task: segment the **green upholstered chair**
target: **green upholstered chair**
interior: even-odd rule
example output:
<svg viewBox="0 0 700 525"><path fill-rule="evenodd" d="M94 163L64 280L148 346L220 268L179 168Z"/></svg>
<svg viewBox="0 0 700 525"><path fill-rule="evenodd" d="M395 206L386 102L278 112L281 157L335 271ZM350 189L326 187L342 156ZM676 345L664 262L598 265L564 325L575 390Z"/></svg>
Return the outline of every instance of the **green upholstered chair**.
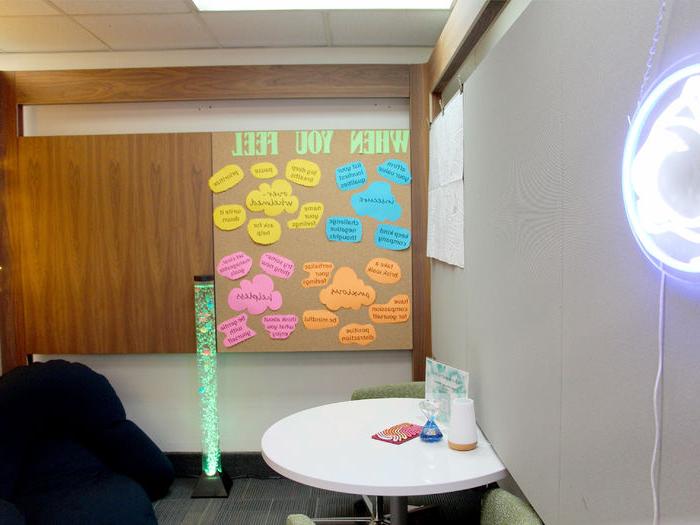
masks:
<svg viewBox="0 0 700 525"><path fill-rule="evenodd" d="M313 521L305 515L297 514L287 516L286 525L315 525Z"/></svg>
<svg viewBox="0 0 700 525"><path fill-rule="evenodd" d="M536 513L525 501L503 489L498 488L487 491L482 498L482 503L480 525L542 525L542 522ZM314 525L314 522L306 516L297 514L288 516L286 525Z"/></svg>
<svg viewBox="0 0 700 525"><path fill-rule="evenodd" d="M482 498L482 505L480 521L481 525L543 525L535 511L525 501L503 489L498 488L487 491Z"/></svg>
<svg viewBox="0 0 700 525"><path fill-rule="evenodd" d="M408 382L410 383L391 384L357 389L352 394L351 401L366 399L389 398L425 398L425 382Z"/></svg>

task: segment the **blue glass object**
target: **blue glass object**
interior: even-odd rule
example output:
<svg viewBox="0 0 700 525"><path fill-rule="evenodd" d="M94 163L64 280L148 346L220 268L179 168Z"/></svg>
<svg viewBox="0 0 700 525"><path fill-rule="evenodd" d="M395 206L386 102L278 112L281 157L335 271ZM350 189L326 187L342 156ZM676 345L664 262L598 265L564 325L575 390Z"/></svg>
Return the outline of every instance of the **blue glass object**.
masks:
<svg viewBox="0 0 700 525"><path fill-rule="evenodd" d="M420 435L420 439L425 442L436 442L442 439L443 435L436 423L435 424L434 418L430 418L426 423L423 428Z"/></svg>
<svg viewBox="0 0 700 525"><path fill-rule="evenodd" d="M437 442L442 439L443 435L439 428L435 422L435 418L439 409L439 404L433 400L424 400L419 403L419 407L427 419L427 421L422 430L420 435L420 439L425 442Z"/></svg>

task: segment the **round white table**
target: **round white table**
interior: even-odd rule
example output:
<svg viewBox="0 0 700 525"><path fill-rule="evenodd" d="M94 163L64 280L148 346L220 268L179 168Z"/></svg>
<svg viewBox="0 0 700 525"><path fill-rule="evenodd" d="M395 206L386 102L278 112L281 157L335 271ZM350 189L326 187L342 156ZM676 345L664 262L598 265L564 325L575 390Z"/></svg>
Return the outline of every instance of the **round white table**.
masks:
<svg viewBox="0 0 700 525"><path fill-rule="evenodd" d="M272 425L261 438L262 456L271 468L288 478L310 486L347 493L390 497L392 524L404 525L407 518L407 496L424 495L457 491L484 485L504 478L507 470L479 430L478 445L474 451L460 452L447 448L447 428L440 427L446 436L438 443L423 443L419 437L399 445L379 441L371 438L373 434L393 425L404 422L424 424L425 420L418 407L419 399L398 399L393 398L343 402L316 407L293 414Z"/></svg>

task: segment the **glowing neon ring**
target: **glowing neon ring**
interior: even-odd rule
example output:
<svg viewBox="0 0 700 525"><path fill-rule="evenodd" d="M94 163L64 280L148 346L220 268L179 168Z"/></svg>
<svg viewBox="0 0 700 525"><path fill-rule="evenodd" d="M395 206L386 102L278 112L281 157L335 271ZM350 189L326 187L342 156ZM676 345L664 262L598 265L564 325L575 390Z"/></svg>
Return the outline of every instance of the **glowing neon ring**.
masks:
<svg viewBox="0 0 700 525"><path fill-rule="evenodd" d="M700 64L695 64L674 72L660 81L641 104L630 126L625 142L622 170L622 185L624 205L629 224L640 247L653 264L671 275L688 280L699 280L700 272L700 209L692 208L693 216L688 216L687 209L681 211L668 201L659 183L663 164L674 155L690 151L690 146L676 130L683 130L700 135ZM672 91L681 92L663 107L664 99L669 99ZM649 130L644 143L640 146L640 139L645 130ZM657 113L653 121L649 121L651 113ZM680 199L689 197L685 196L678 194ZM690 202L691 209L696 202ZM684 190L694 190L683 186Z"/></svg>

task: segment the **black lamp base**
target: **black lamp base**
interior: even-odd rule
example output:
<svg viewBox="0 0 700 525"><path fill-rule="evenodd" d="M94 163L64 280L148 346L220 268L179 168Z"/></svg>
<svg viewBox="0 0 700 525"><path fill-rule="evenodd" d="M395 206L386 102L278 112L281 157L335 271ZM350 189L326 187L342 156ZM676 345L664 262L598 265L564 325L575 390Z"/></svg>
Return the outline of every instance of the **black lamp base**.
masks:
<svg viewBox="0 0 700 525"><path fill-rule="evenodd" d="M231 478L224 472L223 472L210 476L202 472L191 494L191 498L227 498L232 484Z"/></svg>

